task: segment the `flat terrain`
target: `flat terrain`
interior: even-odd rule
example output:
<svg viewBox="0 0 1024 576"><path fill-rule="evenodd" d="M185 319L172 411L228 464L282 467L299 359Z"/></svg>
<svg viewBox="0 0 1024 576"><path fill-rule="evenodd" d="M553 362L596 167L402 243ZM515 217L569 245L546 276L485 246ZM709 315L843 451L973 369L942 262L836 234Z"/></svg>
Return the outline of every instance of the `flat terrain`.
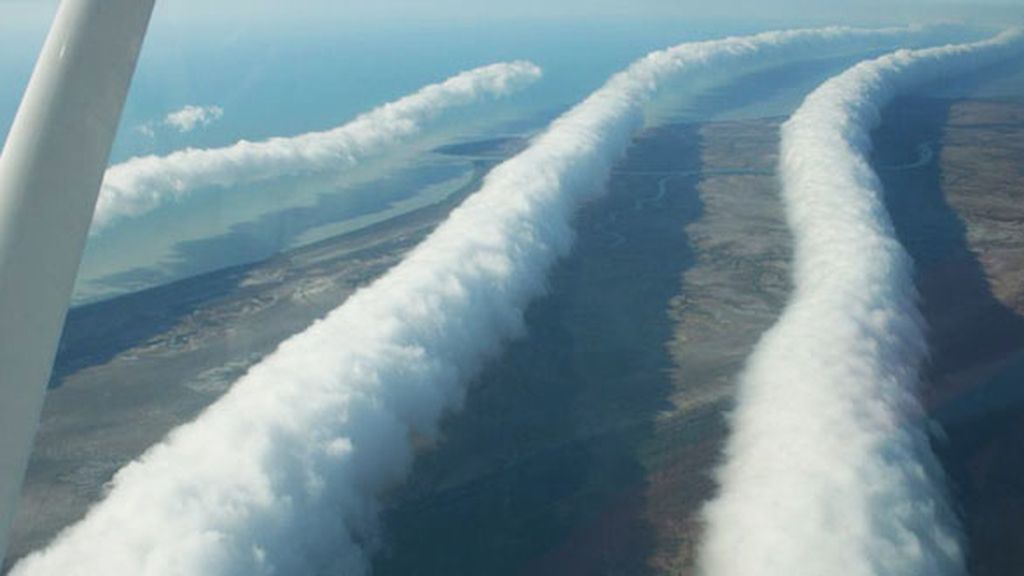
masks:
<svg viewBox="0 0 1024 576"><path fill-rule="evenodd" d="M931 361L925 383L925 398L930 410L944 429L946 438L935 443L951 478L952 490L960 508L969 545L971 574L978 576L1024 573L1024 433L1024 195L1024 104L1016 101L918 99L899 101L889 109L876 139L879 158L886 157L890 167L880 169L890 209L901 240L915 259L923 312L931 330Z"/></svg>
<svg viewBox="0 0 1024 576"><path fill-rule="evenodd" d="M475 383L464 411L448 419L442 443L422 455L408 484L390 497L377 574L691 574L700 530L700 505L714 492L712 474L726 432L725 419L736 378L755 341L779 313L788 292L789 243L774 174L778 122L764 120L667 127L645 133L612 179L608 197L586 207L579 218L577 251L554 274L551 295L531 307L527 339L512 345ZM898 234L915 259L933 353L922 392L933 415L948 430L948 440L937 440L968 535L972 574L1007 574L1024 570L1024 459L1017 449L1024 440L1024 389L1015 386L1024 372L1024 331L1018 319L1024 211L1016 200L1021 191L1022 106L1006 102L912 99L892 105L879 132L874 163L883 180Z"/></svg>
<svg viewBox="0 0 1024 576"><path fill-rule="evenodd" d="M788 241L778 201L774 172L777 126L773 121L666 126L644 132L614 172L607 196L586 205L578 217L576 249L552 274L550 295L532 305L527 316L528 332L474 381L465 408L446 422L441 443L421 453L409 482L389 497L381 549L374 567L376 574L628 574L689 572L699 531L698 510L713 488L711 472L724 436L723 415L737 370L761 331L773 321L785 296Z"/></svg>
<svg viewBox="0 0 1024 576"><path fill-rule="evenodd" d="M550 295L530 307L528 336L515 343L475 381L465 410L449 419L437 448L424 450L408 485L388 496L378 573L402 572L415 562L419 573L594 572L619 568L629 573L689 564L697 530L694 514L712 486L709 474L723 431L720 413L728 394L728 383L759 332L775 316L784 288L785 234L774 193L775 122L672 126L645 132L613 175L608 195L584 207L578 218L576 251L552 274ZM392 265L472 189L468 187L445 203L253 265L241 266L74 310L70 316L13 536L11 559L45 543L59 528L80 518L118 468L217 398L250 364ZM480 173L515 149L517 142L483 142L439 151L477 158ZM596 558L590 551L594 545L609 550Z"/></svg>
<svg viewBox="0 0 1024 576"><path fill-rule="evenodd" d="M114 472L165 436L173 427L190 420L225 391L250 366L288 337L302 330L399 261L404 253L424 238L460 200L477 188L485 171L522 145L518 138L464 145L456 150L439 149L438 154L459 154L473 160L477 175L459 191L437 203L369 227L259 262L230 268L78 308L69 313L11 538L7 564L48 541L60 528L81 518L89 505L97 500Z"/></svg>
<svg viewBox="0 0 1024 576"><path fill-rule="evenodd" d="M385 496L375 574L692 574L702 504L714 491L713 472L726 432L726 417L737 375L760 334L775 320L788 295L790 247L775 176L777 119L666 126L645 131L614 171L607 195L594 199L578 212L576 249L550 275L550 292L527 310L527 330L473 381L463 410L446 418L439 441L422 447L409 481ZM926 403L949 437L936 442L963 512L974 576L1024 572L1024 389L1018 385L1024 372L1024 206L1018 200L1024 189L1024 106L1010 102L915 99L895 103L877 134L875 158L898 235L914 257L933 351L924 389ZM47 541L60 527L80 517L116 469L217 398L246 367L392 265L478 184L480 175L522 143L495 141L442 150L477 158L475 181L445 202L281 256L77 309L69 321L12 543L14 558Z"/></svg>

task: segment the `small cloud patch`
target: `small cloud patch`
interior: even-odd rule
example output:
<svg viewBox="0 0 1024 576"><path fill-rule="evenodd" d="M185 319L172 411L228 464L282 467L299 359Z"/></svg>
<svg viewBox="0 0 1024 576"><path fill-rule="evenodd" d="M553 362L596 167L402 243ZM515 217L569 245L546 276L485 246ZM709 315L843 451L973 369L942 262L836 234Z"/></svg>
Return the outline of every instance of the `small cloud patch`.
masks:
<svg viewBox="0 0 1024 576"><path fill-rule="evenodd" d="M158 121L152 121L136 126L135 130L140 134L149 138L155 137L159 129L171 129L182 134L191 132L198 128L203 128L217 121L222 117L224 112L220 106L209 106L187 105L181 109L170 113Z"/></svg>
<svg viewBox="0 0 1024 576"><path fill-rule="evenodd" d="M206 107L193 105L189 105L179 110L171 113L166 116L163 121L164 125L175 129L179 132L184 133L191 131L198 127L205 127L220 119L223 115L223 109L218 106L210 106Z"/></svg>

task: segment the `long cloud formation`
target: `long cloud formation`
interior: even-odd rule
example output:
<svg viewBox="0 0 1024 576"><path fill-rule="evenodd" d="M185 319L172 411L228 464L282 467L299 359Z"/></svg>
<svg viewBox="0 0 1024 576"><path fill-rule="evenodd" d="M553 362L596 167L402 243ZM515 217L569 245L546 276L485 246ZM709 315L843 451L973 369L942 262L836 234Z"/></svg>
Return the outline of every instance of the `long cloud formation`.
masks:
<svg viewBox="0 0 1024 576"><path fill-rule="evenodd" d="M923 323L917 310L912 261L896 238L884 205L880 183L868 163L871 130L878 124L880 110L895 95L927 81L979 66L1021 51L1021 33L1014 30L987 41L919 50L904 50L858 64L815 90L783 127L780 166L784 200L795 243L794 295L781 318L757 346L741 379L731 438L720 474L721 493L706 509L708 528L701 556L702 573L708 576L898 575L935 576L963 574L964 560L956 517L946 500L941 470L930 449L922 410L916 399L920 366L927 351Z"/></svg>
<svg viewBox="0 0 1024 576"><path fill-rule="evenodd" d="M539 79L542 70L530 62L517 61L490 65L466 71L437 84L428 85L415 93L377 108L340 127L293 137L280 137L258 142L241 141L228 147L212 149L185 149L162 157L154 156L134 158L107 169L94 215L93 231L100 230L119 217L137 215L153 209L169 199L179 198L199 188L243 184L289 175L347 168L421 132L425 124L449 109L509 94ZM177 114L191 111L187 108ZM183 119L194 120L193 115Z"/></svg>
<svg viewBox="0 0 1024 576"><path fill-rule="evenodd" d="M571 217L581 200L601 191L613 163L621 157L643 120L643 108L663 80L770 59L868 47L897 38L905 32L831 28L783 32L689 44L650 54L610 79L603 87L558 119L523 152L492 170L481 187L399 265L257 364L197 420L180 428L114 477L107 497L45 549L26 558L14 569L13 575L138 574L142 575L361 573L374 542L378 493L403 479L412 459L409 435L433 435L442 414L461 405L464 383L504 340L521 331L524 307L544 289L546 270L571 247Z"/></svg>

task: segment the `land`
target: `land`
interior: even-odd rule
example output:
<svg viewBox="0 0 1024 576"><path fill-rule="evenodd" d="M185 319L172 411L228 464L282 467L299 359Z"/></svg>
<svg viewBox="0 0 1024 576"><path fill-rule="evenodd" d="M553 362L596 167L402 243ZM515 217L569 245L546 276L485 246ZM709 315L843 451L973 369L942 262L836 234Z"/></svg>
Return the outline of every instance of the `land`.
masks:
<svg viewBox="0 0 1024 576"><path fill-rule="evenodd" d="M114 473L183 422L191 421L251 366L289 336L298 333L398 262L406 252L422 240L458 203L477 188L484 174L495 164L523 146L518 137L463 145L459 150L438 149L437 154L458 154L473 162L475 174L471 181L442 201L365 228L251 264L241 265L70 310L12 532L7 564L49 541L61 528L81 518L91 504L97 501Z"/></svg>
<svg viewBox="0 0 1024 576"><path fill-rule="evenodd" d="M722 413L727 408L735 375L760 332L775 319L787 291L788 240L774 180L777 121L677 125L645 131L613 174L607 194L584 207L576 220L577 240L573 254L553 271L550 293L528 309L526 337L514 343L473 382L465 408L445 422L442 441L419 457L408 483L386 499L383 542L374 566L375 574L616 574L683 573L691 571L700 527L699 509L713 491L712 471L726 433Z"/></svg>
<svg viewBox="0 0 1024 576"><path fill-rule="evenodd" d="M446 422L443 441L419 459L408 484L390 496L375 573L612 574L693 574L701 529L700 507L714 492L713 472L727 433L726 415L745 357L781 311L789 291L790 244L774 175L779 121L765 120L668 127L644 133L612 179L608 196L584 208L579 221L576 252L554 272L550 295L530 308L526 340L516 343L473 384L465 410ZM1013 375L1024 374L1024 341L1018 319L1024 214L1016 198L1021 192L1021 104L1009 102L915 99L894 103L874 137L878 144L873 162L884 184L897 233L914 258L933 355L924 375L923 398L934 420L947 431L934 439L966 531L972 574L1019 573L1024 539L1024 461L1016 448L1024 439L1024 394Z"/></svg>
<svg viewBox="0 0 1024 576"><path fill-rule="evenodd" d="M669 125L644 131L611 176L607 192L587 203L577 214L575 249L551 272L549 293L526 310L527 330L471 382L464 409L445 418L437 441L422 444L407 483L385 495L375 574L692 574L701 530L700 506L714 493L713 475L727 431L727 414L742 364L763 331L774 322L788 297L791 250L775 174L779 119ZM1024 441L1024 390L1016 385L1024 371L1023 193L1024 105L1009 101L917 99L894 103L876 134L875 163L898 236L914 258L933 352L925 377L924 401L947 435L935 440L969 537L973 575L1016 573L1024 569L1024 460L1017 447ZM478 164L474 182L444 202L280 256L77 309L71 313L14 534L11 559L47 541L59 528L81 517L116 469L217 398L251 363L393 265L475 187L488 168L523 144L498 140L450 147L438 153L472 156Z"/></svg>
<svg viewBox="0 0 1024 576"><path fill-rule="evenodd" d="M930 329L931 360L924 377L924 402L944 433L935 439L935 448L945 467L966 535L970 574L981 576L1024 572L1024 456L1019 449L1024 438L1024 310L1024 155L1024 102L1001 100L949 100L916 98L891 105L875 138L879 156L901 156L907 161L913 150L930 150L935 159L907 169L880 169L897 233L915 260L922 310Z"/></svg>

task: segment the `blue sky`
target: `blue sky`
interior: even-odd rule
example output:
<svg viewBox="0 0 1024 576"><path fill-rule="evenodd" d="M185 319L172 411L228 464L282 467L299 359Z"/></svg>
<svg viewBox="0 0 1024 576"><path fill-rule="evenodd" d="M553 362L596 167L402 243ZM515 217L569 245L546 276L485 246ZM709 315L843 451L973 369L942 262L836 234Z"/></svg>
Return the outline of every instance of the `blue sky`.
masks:
<svg viewBox="0 0 1024 576"><path fill-rule="evenodd" d="M157 0L158 15L206 20L263 20L268 23L292 20L379 19L455 20L472 21L517 18L568 18L604 16L667 16L683 18L734 18L738 15L751 18L779 19L814 18L872 20L911 17L928 17L947 12L956 17L984 17L988 14L1016 12L1019 18L1024 7L1024 0L901 0L890 2L879 0L720 0L713 2L698 0L519 0L512 2L501 0L378 0L369 3L362 0L302 0L286 3L275 0ZM53 11L58 0L0 0L0 29L6 28L12 23L23 24L26 16L33 18Z"/></svg>

